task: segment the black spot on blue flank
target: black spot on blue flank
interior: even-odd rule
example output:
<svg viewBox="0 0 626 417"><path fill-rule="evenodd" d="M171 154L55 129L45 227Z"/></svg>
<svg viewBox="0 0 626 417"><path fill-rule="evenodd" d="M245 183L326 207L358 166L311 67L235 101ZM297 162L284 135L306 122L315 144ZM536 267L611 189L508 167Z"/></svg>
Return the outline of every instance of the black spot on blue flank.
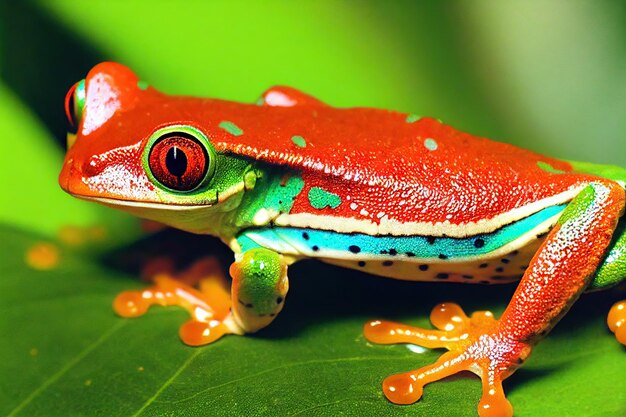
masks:
<svg viewBox="0 0 626 417"><path fill-rule="evenodd" d="M479 238L474 240L474 246L477 248L481 248L485 245L485 241L483 239Z"/></svg>
<svg viewBox="0 0 626 417"><path fill-rule="evenodd" d="M355 245L351 245L350 247L349 245L349 251L356 254L357 252L358 254L361 250L360 247Z"/></svg>

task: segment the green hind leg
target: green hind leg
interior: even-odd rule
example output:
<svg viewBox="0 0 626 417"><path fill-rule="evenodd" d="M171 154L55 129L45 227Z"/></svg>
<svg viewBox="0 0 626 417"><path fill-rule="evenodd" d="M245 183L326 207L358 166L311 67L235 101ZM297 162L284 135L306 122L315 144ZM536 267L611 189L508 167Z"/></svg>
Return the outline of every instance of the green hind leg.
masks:
<svg viewBox="0 0 626 417"><path fill-rule="evenodd" d="M600 266L589 288L591 290L601 289L613 286L626 279L626 215L620 221L613 235L613 240L608 248L607 253L603 262ZM626 169L617 166L605 165L575 161L568 161L571 165L574 172L580 173L591 174L614 181L626 188Z"/></svg>
<svg viewBox="0 0 626 417"><path fill-rule="evenodd" d="M626 280L626 215L620 221L613 235L613 239L607 250L607 254L604 259L590 285L588 290L595 290L607 288ZM576 172L593 174L616 182L626 189L626 169L620 167L573 161L568 161ZM615 333L616 339L621 343L626 345L626 299L613 305L607 317L607 323L611 331Z"/></svg>
<svg viewBox="0 0 626 417"><path fill-rule="evenodd" d="M588 290L595 290L607 288L613 286L626 279L626 219L623 218L615 231L613 239L603 262L599 268Z"/></svg>
<svg viewBox="0 0 626 417"><path fill-rule="evenodd" d="M590 290L603 289L618 284L626 279L626 219L622 219L616 230L607 254L597 273L589 287ZM626 345L626 300L622 300L614 305L609 312L607 319L607 324L619 342Z"/></svg>

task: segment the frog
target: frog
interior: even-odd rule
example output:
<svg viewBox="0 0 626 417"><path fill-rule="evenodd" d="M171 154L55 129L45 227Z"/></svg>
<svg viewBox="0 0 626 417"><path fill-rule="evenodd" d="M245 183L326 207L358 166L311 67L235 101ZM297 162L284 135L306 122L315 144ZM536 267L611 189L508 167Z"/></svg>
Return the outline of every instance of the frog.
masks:
<svg viewBox="0 0 626 417"><path fill-rule="evenodd" d="M457 303L437 304L431 314L432 330L376 319L363 326L366 340L381 344L405 343L448 350L434 364L385 378L382 384L385 396L395 404L413 404L421 398L424 385L465 370L480 376L483 393L476 410L481 417L510 417L514 412L501 383L515 372L583 292L611 288L626 279L625 169L617 166L561 160L457 130L435 118L372 108L336 108L292 87L278 86L268 89L255 104L216 99L169 95L154 89L124 65L107 61L97 65L67 93L65 107L70 126L67 137L67 152L59 178L60 186L69 194L192 233L215 235L234 251L230 288L218 279L202 279L196 287L161 274L147 290L122 292L114 301L114 309L125 318L143 315L152 304L184 306L192 316L178 331L184 343L194 346L209 344L228 334L250 334L268 326L283 309L289 287L287 271L294 262L308 258L392 279L477 284L520 283L500 318L485 310L466 315ZM626 344L626 301L613 305L607 320L619 343Z"/></svg>

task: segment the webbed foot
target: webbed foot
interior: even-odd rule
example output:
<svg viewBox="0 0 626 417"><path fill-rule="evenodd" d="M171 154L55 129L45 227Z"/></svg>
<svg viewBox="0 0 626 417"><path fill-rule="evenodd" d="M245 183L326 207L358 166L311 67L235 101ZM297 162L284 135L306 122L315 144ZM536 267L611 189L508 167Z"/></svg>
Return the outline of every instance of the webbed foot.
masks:
<svg viewBox="0 0 626 417"><path fill-rule="evenodd" d="M231 299L224 277L209 273L212 269L212 263L205 260L201 260L175 278L169 273L160 273L153 278L154 286L141 291L128 291L120 293L114 301L113 306L116 313L123 317L137 317L145 314L151 305L171 306L175 305L185 308L190 314L192 318L181 326L179 335L183 342L189 345L196 346L212 343L225 334L233 333L242 334L243 332L233 319L230 313ZM181 281L198 282L199 290Z"/></svg>
<svg viewBox="0 0 626 417"><path fill-rule="evenodd" d="M431 313L431 321L438 330L428 330L396 323L383 321L374 321L366 324L364 330L366 338L372 342L384 344L411 343L430 348L445 348L450 351L441 356L434 364L412 371L387 377L383 383L383 389L386 396L390 401L399 404L411 404L420 399L425 385L462 371L470 371L478 375L482 380L483 394L478 406L478 412L481 417L509 417L513 415L512 406L506 398L502 386L502 381L514 372L529 355L531 350L529 345L505 337L498 333L498 322L490 312L485 311L473 313L469 319L457 304L446 303L436 306Z"/></svg>

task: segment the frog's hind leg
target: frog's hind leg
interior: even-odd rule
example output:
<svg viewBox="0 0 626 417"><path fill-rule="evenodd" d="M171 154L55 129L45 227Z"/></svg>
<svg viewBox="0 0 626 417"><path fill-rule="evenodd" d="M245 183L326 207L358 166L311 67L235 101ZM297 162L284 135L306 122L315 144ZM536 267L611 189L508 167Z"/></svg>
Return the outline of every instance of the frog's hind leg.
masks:
<svg viewBox="0 0 626 417"><path fill-rule="evenodd" d="M615 285L626 279L626 217L622 217L618 226L614 234L613 239L603 260L589 288L591 290L604 289Z"/></svg>
<svg viewBox="0 0 626 417"><path fill-rule="evenodd" d="M469 370L480 376L483 382L483 395L479 403L479 413L481 417L490 416L512 416L512 408L505 396L501 383L513 370L498 369L490 360L488 349L489 345L500 340L489 336L497 332L498 322L489 311L474 312L469 318L458 305L453 303L445 303L437 306L431 312L430 321L440 330L427 330L405 325L377 320L366 324L364 331L366 338L373 342L382 344L411 343L430 348L445 348L450 351L441 356L434 364L415 370L400 374L392 375L383 381L383 391L389 400L398 404L412 404L421 398L424 386L459 372ZM519 344L507 352L503 349L501 359L518 366L530 353L530 347L524 344Z"/></svg>
<svg viewBox="0 0 626 417"><path fill-rule="evenodd" d="M616 285L626 279L626 218L622 217L619 225L607 254L604 259L590 286L590 290L602 289ZM626 299L615 304L611 309L607 318L607 323L611 331L615 333L616 339L621 343L626 345Z"/></svg>
<svg viewBox="0 0 626 417"><path fill-rule="evenodd" d="M614 235L614 239L603 262L590 286L590 290L602 289L613 286L626 279L626 216L623 216L617 229ZM600 165L591 163L573 161L569 161L573 168L577 172L588 173L612 180L626 188L626 169L615 166ZM615 334L618 341L626 346L626 299L614 305L611 309L607 319L608 326Z"/></svg>
<svg viewBox="0 0 626 417"><path fill-rule="evenodd" d="M532 346L552 328L589 284L602 261L625 204L625 189L613 181L599 181L590 184L569 204L533 259L503 315L498 321L488 312L475 313L468 319L458 307L447 305L434 313L433 322L440 330L430 331L378 321L366 325L365 332L367 338L375 342L390 343L414 343L432 347L444 347L449 350L435 364L413 371L388 377L384 383L385 394L393 402L405 404L415 402L421 397L423 385L463 370L470 370L483 380L483 394L478 407L480 417L512 417L512 407L505 397L501 382L513 373L531 353Z"/></svg>
<svg viewBox="0 0 626 417"><path fill-rule="evenodd" d="M422 395L425 385L464 370L471 370L472 358L468 355L455 355L455 352L464 352L480 335L493 333L497 326L497 321L489 311L475 312L470 319L456 303L445 303L437 306L432 310L430 317L432 324L440 330L428 330L396 323L381 321L374 321L366 324L364 331L366 338L373 342L383 344L410 343L430 348L445 348L451 351L441 356L434 364L420 369L401 374L393 375L385 379L383 383L383 389L385 394L390 401L400 404L410 404L418 400ZM494 380L488 388L483 390L483 394L489 393L490 399L486 399L491 405L501 409L511 408L504 396L501 384Z"/></svg>

